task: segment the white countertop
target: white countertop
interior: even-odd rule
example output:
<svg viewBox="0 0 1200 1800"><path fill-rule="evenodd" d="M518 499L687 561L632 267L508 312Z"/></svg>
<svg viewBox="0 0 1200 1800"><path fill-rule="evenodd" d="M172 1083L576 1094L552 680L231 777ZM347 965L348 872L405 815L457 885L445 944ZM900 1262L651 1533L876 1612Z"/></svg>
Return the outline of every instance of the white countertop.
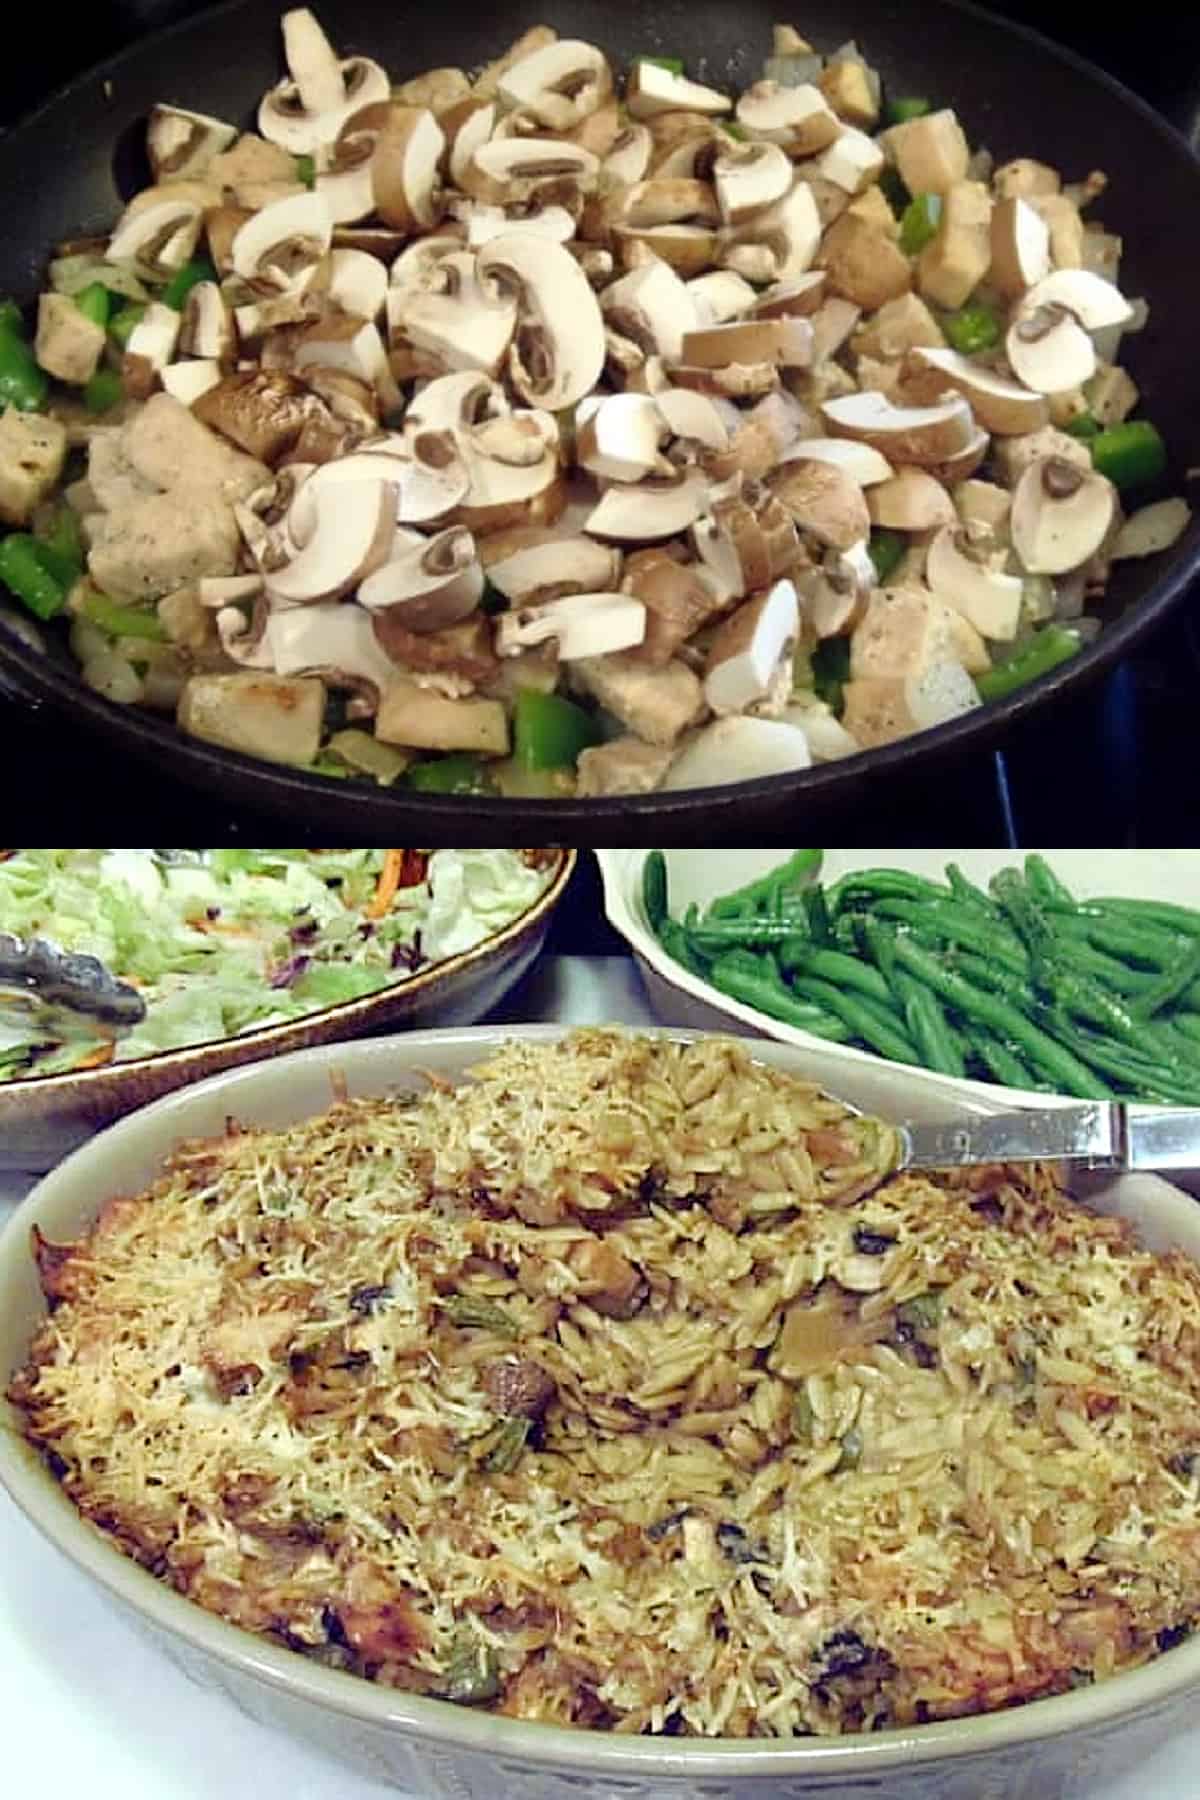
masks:
<svg viewBox="0 0 1200 1800"><path fill-rule="evenodd" d="M310 1800L426 1800L426 1796L385 1786L348 1773L317 1753L246 1719L222 1698L200 1689L130 1629L89 1581L42 1541L4 1495L0 1495L0 1724L4 1749L0 1769L0 1795L86 1795L88 1800ZM649 1023L653 1019L632 963L622 959L546 958L492 1016L509 1023L535 1021ZM1091 1800L1200 1800L1200 1728L1200 1724L1163 1745L1133 1776L1097 1787ZM0 1172L0 1226L5 1222L32 1181Z"/></svg>

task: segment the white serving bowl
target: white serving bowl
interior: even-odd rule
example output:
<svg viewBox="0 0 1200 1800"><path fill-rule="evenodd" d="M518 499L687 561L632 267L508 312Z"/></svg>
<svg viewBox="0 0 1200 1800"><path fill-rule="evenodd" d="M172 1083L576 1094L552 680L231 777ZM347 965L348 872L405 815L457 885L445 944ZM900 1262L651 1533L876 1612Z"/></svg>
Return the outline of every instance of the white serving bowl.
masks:
<svg viewBox="0 0 1200 1800"><path fill-rule="evenodd" d="M1088 1688L991 1715L851 1737L774 1741L652 1739L540 1726L404 1694L322 1667L209 1615L129 1560L81 1517L18 1431L15 1410L0 1398L0 1481L39 1530L112 1598L185 1671L250 1715L337 1756L361 1774L440 1800L795 1800L811 1794L841 1800L1089 1800L1098 1782L1136 1764L1190 1715L1200 1686L1200 1635L1136 1670ZM33 1225L58 1242L79 1236L110 1197L143 1189L181 1137L221 1134L230 1115L248 1125L280 1126L323 1110L331 1101L331 1077L341 1076L350 1095L375 1096L421 1082L420 1070L455 1078L507 1038L562 1036L562 1027L486 1027L337 1044L235 1069L163 1098L99 1134L41 1182L0 1236L0 1393L22 1361L45 1308L29 1245ZM911 1071L888 1064L854 1082L833 1053L766 1042L752 1047L761 1061L814 1080L899 1122L925 1103ZM1147 1244L1200 1256L1200 1207L1154 1177L1128 1177L1091 1196L1097 1205L1135 1219ZM993 1111L995 1104L960 1095L957 1116Z"/></svg>
<svg viewBox="0 0 1200 1800"><path fill-rule="evenodd" d="M819 1049L828 1060L830 1082L869 1079L867 1071L897 1067L871 1052L829 1043L726 996L674 960L655 937L645 918L641 889L647 850L603 849L596 852L602 875L607 918L633 950L657 1018L665 1023L699 1029L749 1032L807 1049ZM1083 850L1063 849L1041 852L1079 899L1106 894L1200 906L1200 851ZM671 911L677 918L690 902L702 906L776 868L790 853L784 849L665 850ZM821 880L831 882L854 870L883 867L897 868L940 881L947 863L955 860L969 879L982 887L997 870L1021 863L1024 851L923 849L919 850L827 850ZM942 1109L970 1096L1005 1108L1073 1105L1075 1099L910 1069L926 1117L949 1117Z"/></svg>

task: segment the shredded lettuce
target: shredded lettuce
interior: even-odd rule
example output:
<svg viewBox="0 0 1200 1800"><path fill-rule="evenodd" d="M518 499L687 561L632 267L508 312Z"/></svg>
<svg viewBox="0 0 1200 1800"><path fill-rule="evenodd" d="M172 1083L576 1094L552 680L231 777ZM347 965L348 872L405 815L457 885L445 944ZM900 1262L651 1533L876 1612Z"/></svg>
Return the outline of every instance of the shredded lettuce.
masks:
<svg viewBox="0 0 1200 1800"><path fill-rule="evenodd" d="M126 1060L223 1038L292 1018L405 981L415 969L472 948L528 909L546 885L549 872L530 868L515 849L432 851L423 883L398 889L383 919L371 920L363 911L376 890L385 851L244 850L238 847L195 854L133 850L27 850L0 861L0 932L48 938L65 949L98 956L115 975L140 987L148 1007L144 1021L115 1040L114 1060ZM6 1005L0 989L0 1081L73 1068L97 1050L96 1028L59 1008L32 1020L28 1006Z"/></svg>

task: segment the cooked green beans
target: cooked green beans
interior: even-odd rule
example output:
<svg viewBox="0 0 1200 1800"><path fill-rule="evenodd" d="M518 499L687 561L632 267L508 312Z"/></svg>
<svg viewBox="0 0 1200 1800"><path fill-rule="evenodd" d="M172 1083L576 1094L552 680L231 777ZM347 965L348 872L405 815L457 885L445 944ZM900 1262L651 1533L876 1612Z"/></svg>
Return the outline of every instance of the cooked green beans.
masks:
<svg viewBox="0 0 1200 1800"><path fill-rule="evenodd" d="M820 885L821 851L800 851L752 883L676 918L670 912L665 860L652 854L642 870L645 917L669 955L724 994L796 1029L957 1078L968 1076L1018 1088L1100 1099L1122 1097L1176 1104L1200 1104L1200 911L1158 902L1076 899L1044 858L1035 855L993 876L986 892L950 863L944 884L901 869L860 869L826 886Z"/></svg>

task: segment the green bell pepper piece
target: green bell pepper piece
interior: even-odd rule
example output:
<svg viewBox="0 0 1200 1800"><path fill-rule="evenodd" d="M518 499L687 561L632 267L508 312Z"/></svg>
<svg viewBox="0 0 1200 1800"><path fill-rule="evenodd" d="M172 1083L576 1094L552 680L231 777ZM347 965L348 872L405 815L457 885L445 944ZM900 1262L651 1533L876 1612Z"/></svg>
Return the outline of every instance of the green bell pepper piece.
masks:
<svg viewBox="0 0 1200 1800"><path fill-rule="evenodd" d="M944 202L939 194L921 193L914 197L901 214L899 243L906 255L916 255L936 236L940 223Z"/></svg>
<svg viewBox="0 0 1200 1800"><path fill-rule="evenodd" d="M821 640L812 654L813 683L815 692L837 715L841 712L844 686L850 677L850 641L844 637L831 637Z"/></svg>
<svg viewBox="0 0 1200 1800"><path fill-rule="evenodd" d="M1093 415L1085 412L1074 417L1064 426L1067 434L1081 441L1091 441L1099 436L1102 428Z"/></svg>
<svg viewBox="0 0 1200 1800"><path fill-rule="evenodd" d="M217 270L208 258L196 258L186 263L177 271L163 290L161 298L163 303L175 310L181 311L192 288L202 282L214 282L218 279Z"/></svg>
<svg viewBox="0 0 1200 1800"><path fill-rule="evenodd" d="M485 765L478 757L464 753L455 753L413 765L405 774L404 781L407 786L421 792L440 794L479 794L491 791L492 783Z"/></svg>
<svg viewBox="0 0 1200 1800"><path fill-rule="evenodd" d="M1102 431L1089 442L1094 467L1122 492L1148 485L1162 478L1167 468L1167 453L1162 437L1149 421L1130 421Z"/></svg>
<svg viewBox="0 0 1200 1800"><path fill-rule="evenodd" d="M10 406L19 411L40 411L45 409L49 393L49 379L37 363L32 348L11 324L0 324L0 412Z"/></svg>
<svg viewBox="0 0 1200 1800"><path fill-rule="evenodd" d="M155 612L119 604L102 593L89 592L83 598L79 608L81 616L112 637L131 637L154 641L165 641L166 632Z"/></svg>
<svg viewBox="0 0 1200 1800"><path fill-rule="evenodd" d="M941 322L944 333L951 346L961 354L970 355L992 349L1000 342L1002 331L1001 320L992 308L979 304L964 307L945 316Z"/></svg>
<svg viewBox="0 0 1200 1800"><path fill-rule="evenodd" d="M64 502L58 505L36 534L44 552L48 550L76 571L76 578L81 574L86 563L86 552L80 528L78 516L72 508Z"/></svg>
<svg viewBox="0 0 1200 1800"><path fill-rule="evenodd" d="M315 187L316 173L315 158L310 154L302 154L295 157L296 175L298 180L306 187L311 190Z"/></svg>
<svg viewBox="0 0 1200 1800"><path fill-rule="evenodd" d="M144 316L146 308L144 304L135 303L122 306L110 319L108 325L109 333L121 348L125 348L134 329Z"/></svg>
<svg viewBox="0 0 1200 1800"><path fill-rule="evenodd" d="M1026 647L1011 659L978 676L975 683L981 698L986 702L1006 697L1068 660L1080 650L1082 641L1078 632L1056 625L1050 625L1038 632Z"/></svg>
<svg viewBox="0 0 1200 1800"><path fill-rule="evenodd" d="M60 613L65 605L68 588L46 565L41 554L43 547L30 534L12 533L0 542L0 580L25 607L39 619L48 620Z"/></svg>
<svg viewBox="0 0 1200 1800"><path fill-rule="evenodd" d="M904 96L889 102L886 108L886 121L888 125L899 125L928 115L932 109L932 103L928 98L915 96Z"/></svg>
<svg viewBox="0 0 1200 1800"><path fill-rule="evenodd" d="M110 410L124 399L124 389L120 376L112 369L100 367L83 387L82 394L85 409L95 414L101 414Z"/></svg>
<svg viewBox="0 0 1200 1800"><path fill-rule="evenodd" d="M25 321L21 310L11 298L5 298L0 303L0 331L10 332L21 339L27 336Z"/></svg>
<svg viewBox="0 0 1200 1800"><path fill-rule="evenodd" d="M894 572L906 553L906 544L902 535L890 529L877 528L871 531L868 546L868 553L874 566L879 584L883 587Z"/></svg>
<svg viewBox="0 0 1200 1800"><path fill-rule="evenodd" d="M514 708L514 756L517 763L528 769L573 768L580 751L600 740L600 731L594 719L580 707L556 694L546 694L527 686L519 691Z"/></svg>
<svg viewBox="0 0 1200 1800"><path fill-rule="evenodd" d="M82 314L92 322L102 328L107 328L111 305L109 292L102 282L97 281L90 284L75 295L75 304Z"/></svg>
<svg viewBox="0 0 1200 1800"><path fill-rule="evenodd" d="M639 57L638 61L656 66L678 76L683 76L685 64L683 58L644 55Z"/></svg>

